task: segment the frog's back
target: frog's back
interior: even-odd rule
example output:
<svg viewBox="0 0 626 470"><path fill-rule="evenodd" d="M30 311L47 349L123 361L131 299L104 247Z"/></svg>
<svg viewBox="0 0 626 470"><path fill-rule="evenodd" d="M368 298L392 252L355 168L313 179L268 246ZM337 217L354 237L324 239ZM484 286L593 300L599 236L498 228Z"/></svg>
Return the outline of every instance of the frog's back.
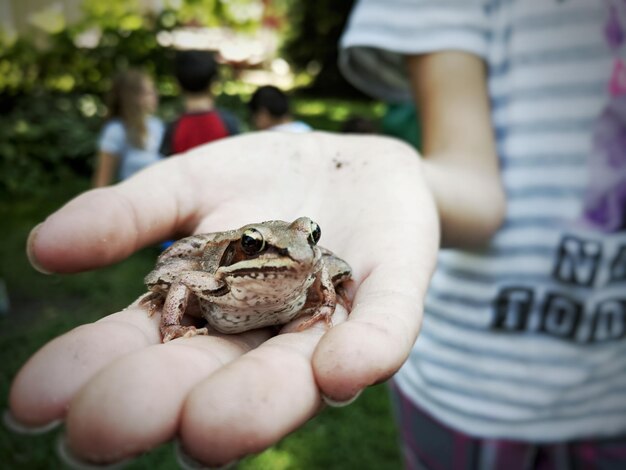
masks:
<svg viewBox="0 0 626 470"><path fill-rule="evenodd" d="M220 245L225 240L232 238L232 231L224 232L198 234L186 237L176 241L162 253L160 255L157 260L157 264L164 262L169 259L176 258L188 259L201 257L209 245Z"/></svg>

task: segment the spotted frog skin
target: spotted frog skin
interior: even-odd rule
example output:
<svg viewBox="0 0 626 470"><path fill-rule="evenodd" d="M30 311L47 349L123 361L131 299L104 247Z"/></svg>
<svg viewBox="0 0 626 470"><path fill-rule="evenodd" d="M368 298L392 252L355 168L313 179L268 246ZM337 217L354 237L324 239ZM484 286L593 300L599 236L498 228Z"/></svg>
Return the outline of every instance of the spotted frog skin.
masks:
<svg viewBox="0 0 626 470"><path fill-rule="evenodd" d="M329 326L337 301L349 310L349 305L343 285L351 276L351 266L328 250L317 245L321 234L319 226L306 216L292 222L270 221L247 225L236 230L195 235L177 241L159 256L154 270L146 276L145 283L149 292L140 303L147 305L151 314L162 307L160 331L164 342L180 337L187 337L208 333L208 329L181 325L181 319L185 313L203 317L211 328L222 333L238 333L257 328L284 324L302 315L311 315L299 328L305 328L320 320L325 320Z"/></svg>

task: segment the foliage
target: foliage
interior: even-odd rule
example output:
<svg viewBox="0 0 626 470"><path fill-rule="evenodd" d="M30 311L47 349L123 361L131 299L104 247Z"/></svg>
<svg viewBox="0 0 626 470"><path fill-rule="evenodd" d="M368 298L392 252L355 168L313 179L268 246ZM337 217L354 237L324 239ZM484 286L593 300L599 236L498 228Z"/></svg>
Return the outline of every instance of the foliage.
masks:
<svg viewBox="0 0 626 470"><path fill-rule="evenodd" d="M77 174L89 174L89 159L85 157L93 155L97 130L100 124L101 104L92 95L62 94L55 94L37 92L21 97L12 112L0 116L0 191L4 193L21 194L45 191L52 186Z"/></svg>
<svg viewBox="0 0 626 470"><path fill-rule="evenodd" d="M226 27L241 31L256 28L261 22L263 10L261 0L188 0L184 2L165 2L166 7L157 14L142 14L139 0L83 0L83 17L69 27L51 30L43 39L44 45L37 44L30 38L20 38L12 43L7 37L0 35L0 94L24 93L39 87L52 91L68 92L78 90L84 93L103 93L109 88L110 80L116 71L126 66L142 66L165 83L171 83L170 62L171 51L160 47L157 40L159 34L184 25ZM173 3L181 5L172 8Z"/></svg>
<svg viewBox="0 0 626 470"><path fill-rule="evenodd" d="M21 38L11 45L5 45L0 50L0 69L4 72L0 77L0 92L4 98L18 96L28 93L40 91L67 93L74 92L102 94L109 89L111 77L119 70L129 66L138 66L157 76L167 73L169 68L169 51L159 48L156 39L156 34L164 28L163 21L167 14L163 13L156 19L137 17L145 21L139 24L128 20L134 16L124 17L126 21L113 22L105 15L98 27L92 26L96 19L88 16L80 24L47 36L47 45L41 49L28 39ZM104 6L108 2L98 2Z"/></svg>
<svg viewBox="0 0 626 470"><path fill-rule="evenodd" d="M300 70L308 70L316 75L315 80L308 90L312 95L323 96L361 98L366 97L344 79L338 67L338 49L339 41L355 0L334 1L330 0L319 0L315 2L300 2L297 8L292 8L289 13L291 28L287 36L283 50L290 63Z"/></svg>

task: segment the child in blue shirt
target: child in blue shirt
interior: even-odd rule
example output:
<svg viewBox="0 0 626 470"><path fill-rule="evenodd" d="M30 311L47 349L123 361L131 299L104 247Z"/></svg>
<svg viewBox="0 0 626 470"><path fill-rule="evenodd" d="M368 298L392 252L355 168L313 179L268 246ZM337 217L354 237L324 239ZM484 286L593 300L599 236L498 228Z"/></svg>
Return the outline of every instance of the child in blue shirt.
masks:
<svg viewBox="0 0 626 470"><path fill-rule="evenodd" d="M158 97L152 80L141 71L130 69L119 74L114 80L108 102L108 114L109 118L101 132L98 144L98 155L93 180L93 187L107 186L115 179L124 180L143 168L156 162L161 158L159 147L163 138L164 126L161 120L153 115L158 105Z"/></svg>

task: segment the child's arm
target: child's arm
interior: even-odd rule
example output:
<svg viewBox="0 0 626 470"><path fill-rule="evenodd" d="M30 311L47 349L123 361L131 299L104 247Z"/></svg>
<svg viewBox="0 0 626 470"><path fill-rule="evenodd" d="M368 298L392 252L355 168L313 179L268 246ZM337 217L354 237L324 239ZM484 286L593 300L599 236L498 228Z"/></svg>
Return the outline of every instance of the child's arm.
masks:
<svg viewBox="0 0 626 470"><path fill-rule="evenodd" d="M446 51L409 57L407 61L423 132L424 173L436 201L442 226L442 245L447 246L470 246L483 243L497 230L503 219L505 208L505 197L501 183L491 120L485 66L479 57L463 52Z"/></svg>
<svg viewBox="0 0 626 470"><path fill-rule="evenodd" d="M101 187L109 185L113 182L119 162L119 158L117 155L106 152L100 151L97 156L96 168L95 168L92 180L92 186L95 188Z"/></svg>

